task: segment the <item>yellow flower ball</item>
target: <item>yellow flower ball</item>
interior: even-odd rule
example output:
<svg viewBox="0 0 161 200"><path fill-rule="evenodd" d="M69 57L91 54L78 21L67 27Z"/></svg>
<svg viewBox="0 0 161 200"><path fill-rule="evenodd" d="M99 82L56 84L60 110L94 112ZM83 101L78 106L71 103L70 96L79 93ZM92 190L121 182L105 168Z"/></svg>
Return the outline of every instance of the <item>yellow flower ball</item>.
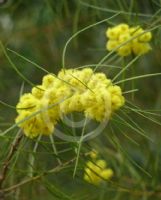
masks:
<svg viewBox="0 0 161 200"><path fill-rule="evenodd" d="M90 153L90 157L93 159L96 159L98 156L98 152L94 150L93 149Z"/></svg>
<svg viewBox="0 0 161 200"><path fill-rule="evenodd" d="M113 85L110 79L108 79L104 73L95 73L91 68L86 68L81 70L72 69L66 70L62 70L59 72L57 77L50 74L46 75L43 79L42 84L37 86L32 89L31 93L24 94L20 99L17 105L18 118L16 118L16 122L20 128L22 128L26 136L31 138L35 137L39 135L48 135L53 133L54 127L63 116L73 112L83 112L86 117L93 119L99 122L110 119L113 112L121 107L124 103L122 94L120 86L113 86Z"/></svg>
<svg viewBox="0 0 161 200"><path fill-rule="evenodd" d="M38 98L38 99L43 97L45 89L45 88L42 87L42 85L37 85L37 86L32 88L32 92L31 92L34 97Z"/></svg>
<svg viewBox="0 0 161 200"><path fill-rule="evenodd" d="M92 184L97 185L101 184L104 181L108 181L113 175L113 170L109 168L107 168L107 164L105 160L99 159L101 160L99 160L96 159L91 162L92 161L88 161L86 164L86 166L84 170L85 171L84 176L84 180Z"/></svg>
<svg viewBox="0 0 161 200"><path fill-rule="evenodd" d="M133 50L134 54L139 55L145 54L146 53L151 50L151 46L147 43L133 43Z"/></svg>
<svg viewBox="0 0 161 200"><path fill-rule="evenodd" d="M129 31L129 25L125 24L126 23L122 23L116 26L119 30L120 28L121 33L124 33Z"/></svg>
<svg viewBox="0 0 161 200"><path fill-rule="evenodd" d="M48 88L48 87L52 86L52 85L54 82L56 78L55 79L54 75L50 74L46 75L43 77L42 85L44 88Z"/></svg>
<svg viewBox="0 0 161 200"><path fill-rule="evenodd" d="M109 40L106 45L106 49L110 51L114 50L119 44L116 40Z"/></svg>
<svg viewBox="0 0 161 200"><path fill-rule="evenodd" d="M151 32L147 32L145 33L139 37L139 41L142 42L148 42L152 39L152 35Z"/></svg>
<svg viewBox="0 0 161 200"><path fill-rule="evenodd" d="M106 35L106 36L112 40L117 40L117 39L119 35L119 29L115 28L109 28L108 30L107 28Z"/></svg>
<svg viewBox="0 0 161 200"><path fill-rule="evenodd" d="M132 51L131 50L131 45L127 44L128 45L124 45L120 47L117 51L120 56L126 56L130 55Z"/></svg>
<svg viewBox="0 0 161 200"><path fill-rule="evenodd" d="M107 43L106 44L106 48L108 51L112 51L115 50L118 54L119 55L124 57L125 56L131 55L133 53L137 55L141 55L147 53L151 48L149 43L152 38L152 33L150 32L145 32L144 29L139 26L134 27L130 27L126 24L120 24L112 28L108 28L106 32L106 35L109 39Z"/></svg>
<svg viewBox="0 0 161 200"><path fill-rule="evenodd" d="M101 172L101 177L105 180L109 180L113 175L114 174L112 169L106 169Z"/></svg>
<svg viewBox="0 0 161 200"><path fill-rule="evenodd" d="M129 39L130 40L131 37L132 36L128 33L124 33L126 34L121 34L118 39L119 44L121 44L128 41ZM131 42L129 41L129 43Z"/></svg>

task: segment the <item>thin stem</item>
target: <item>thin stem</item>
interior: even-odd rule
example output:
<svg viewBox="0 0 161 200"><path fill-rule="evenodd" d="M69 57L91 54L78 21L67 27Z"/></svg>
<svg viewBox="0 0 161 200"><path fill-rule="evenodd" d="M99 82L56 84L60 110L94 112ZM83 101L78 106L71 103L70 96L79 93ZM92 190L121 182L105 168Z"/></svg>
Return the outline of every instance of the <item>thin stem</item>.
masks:
<svg viewBox="0 0 161 200"><path fill-rule="evenodd" d="M73 175L73 179L75 177L76 173L79 160L79 157L82 144L83 138L85 132L85 128L87 120L87 118L85 118L84 125L82 130L81 137L78 143L77 154L75 165Z"/></svg>
<svg viewBox="0 0 161 200"><path fill-rule="evenodd" d="M58 154L57 150L54 139L52 135L48 136L50 137L50 139L52 146L54 152L57 157L58 164L60 164L61 166L62 163L60 159L58 158Z"/></svg>
<svg viewBox="0 0 161 200"><path fill-rule="evenodd" d="M110 17L100 21L96 23L90 25L80 30L71 36L66 43L63 50L62 57L62 68L65 69L65 57L67 48L69 44L72 40L73 39L77 36L84 31L85 31L95 26L105 22L119 15L121 13L118 13Z"/></svg>

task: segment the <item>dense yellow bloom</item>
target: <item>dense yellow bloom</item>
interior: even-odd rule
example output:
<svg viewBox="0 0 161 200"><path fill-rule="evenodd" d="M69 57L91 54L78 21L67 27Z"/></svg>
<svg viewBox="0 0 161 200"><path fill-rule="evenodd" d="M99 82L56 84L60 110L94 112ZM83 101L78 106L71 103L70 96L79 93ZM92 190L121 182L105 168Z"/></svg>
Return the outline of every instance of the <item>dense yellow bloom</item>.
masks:
<svg viewBox="0 0 161 200"><path fill-rule="evenodd" d="M101 182L109 180L113 175L113 170L111 168L107 168L107 164L105 160L99 159L97 159L97 155L96 153L94 154L93 153L90 155L92 159L92 161L88 161L86 164L84 175L84 180L85 180L90 183L95 185L99 185ZM92 156L94 155L94 157Z"/></svg>
<svg viewBox="0 0 161 200"><path fill-rule="evenodd" d="M120 87L112 84L111 80L107 78L104 73L95 73L91 68L86 68L82 70L71 69L67 70L61 70L57 76L50 74L43 77L42 84L32 88L32 92L22 95L17 106L18 117L16 118L16 122L24 131L25 135L31 138L35 137L42 134L47 135L52 134L54 130L54 127L58 122L62 116L68 114L72 112L84 112L85 116L89 118L93 119L99 122L109 119L113 112L119 108L124 105L124 98Z"/></svg>
<svg viewBox="0 0 161 200"><path fill-rule="evenodd" d="M139 55L147 53L150 49L151 51L151 47L149 43L152 37L152 36L151 32L147 32L139 26L134 27L130 27L126 24L120 24L112 28L108 28L106 32L106 35L109 39L106 45L107 50L111 51L114 50L121 56L127 56L134 52L135 55ZM134 39L131 38L135 37L134 38Z"/></svg>

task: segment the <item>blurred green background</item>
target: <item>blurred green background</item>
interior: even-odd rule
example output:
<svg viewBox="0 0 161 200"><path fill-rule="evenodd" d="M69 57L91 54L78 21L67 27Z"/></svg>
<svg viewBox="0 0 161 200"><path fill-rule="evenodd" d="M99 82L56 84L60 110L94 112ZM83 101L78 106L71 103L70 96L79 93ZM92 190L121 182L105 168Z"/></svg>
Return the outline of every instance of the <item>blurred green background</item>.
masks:
<svg viewBox="0 0 161 200"><path fill-rule="evenodd" d="M134 199L145 200L161 199L161 130L160 126L161 106L161 80L160 76L150 78L140 79L132 83L128 81L123 87L124 91L129 91L134 83L133 87L140 90L135 93L133 99L129 93L125 97L135 105L143 109L151 110L152 115L145 113L146 118L125 108L124 111L119 113L125 120L123 124L116 118L111 121L101 135L93 140L83 144L83 153L92 148L96 148L114 171L113 183L109 183L98 188L83 181L82 171L86 158L80 158L80 164L77 177L73 180L72 176L74 163L69 169L52 176L50 175L38 181L27 184L18 190L14 191L8 195L7 199L19 199L23 200L34 199L76 199L103 200L107 199L120 200L130 200ZM85 31L73 39L68 48L65 60L65 68L73 68L97 63L108 53L105 48L106 42L105 32L108 27L121 23L127 23L131 25L141 25L143 28L154 27L160 23L161 19L161 0L155 0L142 1L138 0L129 1L125 0L93 0L89 1L69 0L2 0L0 3L0 39L5 47L13 50L39 65L50 72L56 73L62 68L62 53L65 44L70 37L79 30L83 28L113 15L121 11L121 14L106 22ZM23 92L30 92L31 86L23 80L14 70L0 48L0 100L9 104L15 106L18 101L21 88L24 83L24 88ZM145 74L161 72L161 64L160 60L161 52L161 28L153 30L152 51L140 58L125 75L128 77ZM13 168L13 173L6 185L13 185L21 180L25 177L28 163L27 158L32 151L35 142L28 139L24 139L17 163ZM26 61L7 50L8 55L19 71L32 82L39 85L45 73ZM40 143L39 152L34 154L35 160L35 175L42 170L48 169L56 164L56 159L48 152L52 152L51 144L48 144L48 139L43 138L44 143ZM16 111L3 105L0 105L0 127L2 131L9 127L13 123L16 116ZM67 152L61 154L63 160L69 160L75 153L75 148L77 144L61 144L60 140L56 138L58 145L58 150L62 151L67 149ZM104 63L122 67L133 58L123 59L115 55ZM98 71L104 71L110 79L115 76L120 69L118 68L111 68L103 67ZM1 162L5 157L7 147L8 149L11 142L8 138L1 141L2 148ZM127 126L126 122L139 129L135 123L143 129L145 134L149 139ZM129 189L127 192L124 187ZM12 135L16 133L13 130ZM42 153L46 151L48 154Z"/></svg>

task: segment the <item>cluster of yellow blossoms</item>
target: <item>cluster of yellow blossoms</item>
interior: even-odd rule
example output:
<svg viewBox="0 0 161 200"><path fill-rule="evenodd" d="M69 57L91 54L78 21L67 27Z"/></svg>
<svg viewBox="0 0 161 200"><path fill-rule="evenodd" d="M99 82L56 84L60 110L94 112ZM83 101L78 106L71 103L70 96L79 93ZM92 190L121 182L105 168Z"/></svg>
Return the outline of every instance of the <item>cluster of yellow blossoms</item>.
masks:
<svg viewBox="0 0 161 200"><path fill-rule="evenodd" d="M84 176L84 180L85 180L90 183L95 185L99 185L101 182L109 180L113 175L113 170L109 168L107 168L107 164L105 160L99 159L98 158L98 153L92 152L90 156L92 160L87 162L86 164Z"/></svg>
<svg viewBox="0 0 161 200"><path fill-rule="evenodd" d="M106 32L106 35L109 39L106 46L107 50L111 51L118 47L118 49L116 49L116 52L121 56L127 56L134 52L135 55L139 55L147 53L151 48L150 44L148 42L151 40L152 36L151 32L146 32L139 26L134 27L130 27L126 24L120 24L112 28L108 28Z"/></svg>
<svg viewBox="0 0 161 200"><path fill-rule="evenodd" d="M82 70L71 69L65 70L61 70L56 77L56 75L48 74L43 77L42 85L38 85L32 89L31 93L27 93L21 96L19 102L16 107L17 108L18 116L16 120L17 125L22 128L26 136L32 138L42 134L47 135L52 134L54 130L54 127L64 114L66 115L72 112L84 112L86 117L93 119L99 122L110 118L111 114L122 106L124 105L124 98L120 87L116 85L113 85L110 79L108 79L104 73L95 73L91 68L86 68Z"/></svg>

